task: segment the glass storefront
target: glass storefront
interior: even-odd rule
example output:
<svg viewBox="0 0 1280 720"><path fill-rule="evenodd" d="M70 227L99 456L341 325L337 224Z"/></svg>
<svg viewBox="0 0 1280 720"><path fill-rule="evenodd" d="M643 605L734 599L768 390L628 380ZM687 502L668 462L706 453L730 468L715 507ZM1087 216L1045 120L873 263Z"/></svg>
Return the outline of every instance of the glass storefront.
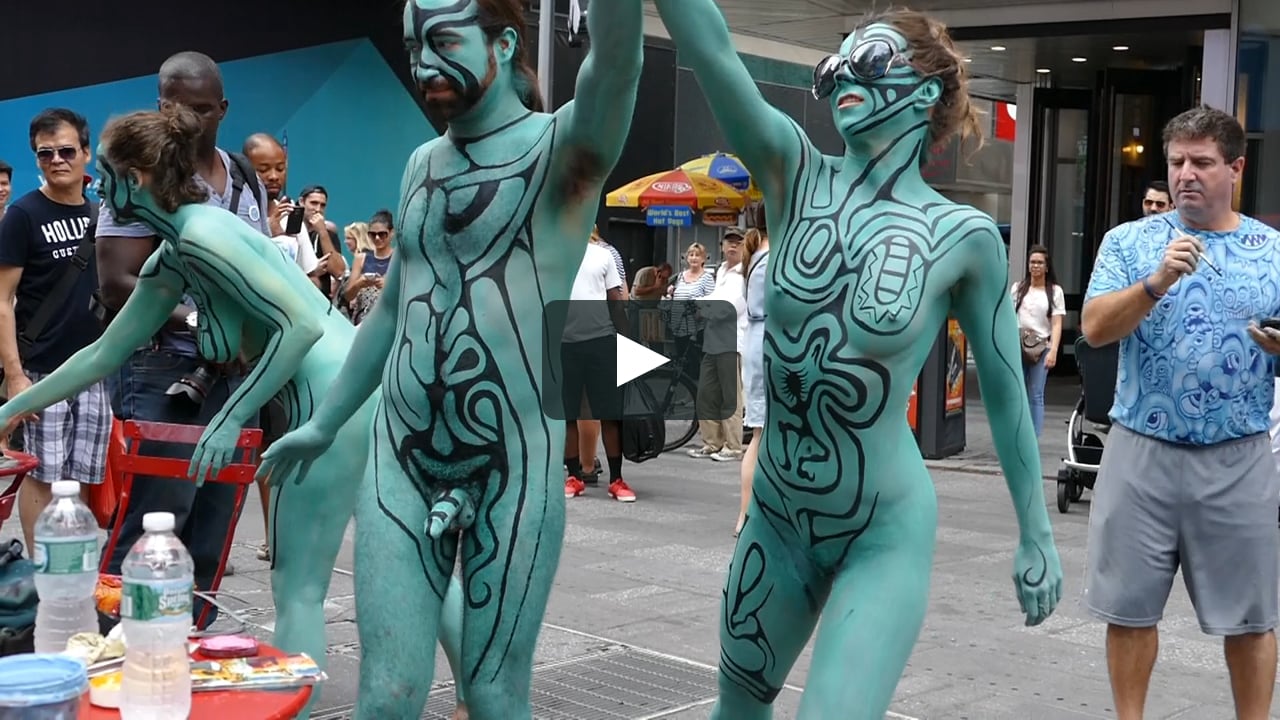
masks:
<svg viewBox="0 0 1280 720"><path fill-rule="evenodd" d="M1280 185L1280 66L1280 4L1272 0L1239 0L1236 104L1237 116L1245 127L1248 141L1244 177L1239 190L1238 202L1240 211L1258 218L1272 226L1280 228L1280 194L1274 190Z"/></svg>

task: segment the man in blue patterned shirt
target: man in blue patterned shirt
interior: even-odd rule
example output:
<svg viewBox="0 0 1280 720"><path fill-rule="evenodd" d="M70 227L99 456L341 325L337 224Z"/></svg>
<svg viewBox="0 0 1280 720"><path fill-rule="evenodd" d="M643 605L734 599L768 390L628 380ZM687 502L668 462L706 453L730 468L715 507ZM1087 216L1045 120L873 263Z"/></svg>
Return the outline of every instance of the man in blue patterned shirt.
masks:
<svg viewBox="0 0 1280 720"><path fill-rule="evenodd" d="M1204 106L1175 117L1164 129L1164 149L1176 210L1120 225L1105 236L1093 271L1081 317L1081 331L1092 346L1120 342L1118 373L1110 432L1091 509L1085 601L1090 613L1108 624L1106 656L1119 720L1141 719L1158 643L1157 627L1179 566L1203 633L1222 636L1238 719L1268 719L1276 673L1277 586L1280 543L1276 520L1280 475L1271 459L1268 428L1273 398L1273 356L1280 353L1280 332L1259 327L1263 320L1280 316L1280 233L1234 210L1231 202L1245 166L1245 134L1233 116Z"/></svg>

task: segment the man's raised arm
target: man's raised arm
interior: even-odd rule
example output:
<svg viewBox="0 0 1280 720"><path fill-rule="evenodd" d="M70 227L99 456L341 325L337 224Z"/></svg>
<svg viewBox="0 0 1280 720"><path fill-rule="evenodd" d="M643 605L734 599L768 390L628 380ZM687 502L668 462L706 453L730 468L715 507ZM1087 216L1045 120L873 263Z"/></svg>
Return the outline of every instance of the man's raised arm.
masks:
<svg viewBox="0 0 1280 720"><path fill-rule="evenodd" d="M631 126L643 61L643 0L595 0L586 14L590 48L578 74L573 102L565 106L560 113L568 123L566 147L574 157L565 171L573 174L573 182L603 182L617 163Z"/></svg>

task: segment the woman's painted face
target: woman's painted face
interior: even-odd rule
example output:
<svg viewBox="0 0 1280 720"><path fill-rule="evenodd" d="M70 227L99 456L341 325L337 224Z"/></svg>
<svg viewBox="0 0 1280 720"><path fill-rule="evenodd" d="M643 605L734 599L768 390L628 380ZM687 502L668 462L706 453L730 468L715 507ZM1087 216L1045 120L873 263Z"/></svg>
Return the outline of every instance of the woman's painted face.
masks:
<svg viewBox="0 0 1280 720"><path fill-rule="evenodd" d="M102 202L108 209L113 218L118 222L133 222L139 219L135 211L136 206L132 199L132 194L127 177L118 176L116 171L104 158L99 147L96 164L99 179L97 193Z"/></svg>
<svg viewBox="0 0 1280 720"><path fill-rule="evenodd" d="M815 70L814 93L829 101L836 127L848 139L868 129L894 136L908 132L919 120L919 113L907 111L925 80L910 64L910 49L906 38L893 26L883 23L874 23L847 36L837 52L823 61Z"/></svg>

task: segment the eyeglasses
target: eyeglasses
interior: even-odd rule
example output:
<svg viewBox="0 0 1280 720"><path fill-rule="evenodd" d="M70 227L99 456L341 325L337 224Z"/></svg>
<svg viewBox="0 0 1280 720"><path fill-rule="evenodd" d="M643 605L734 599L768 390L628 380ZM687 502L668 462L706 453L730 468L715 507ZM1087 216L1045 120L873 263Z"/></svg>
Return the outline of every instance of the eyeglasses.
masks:
<svg viewBox="0 0 1280 720"><path fill-rule="evenodd" d="M63 146L56 148L41 147L34 151L39 162L48 163L53 161L55 155L68 163L75 160L79 153L79 149L74 146Z"/></svg>
<svg viewBox="0 0 1280 720"><path fill-rule="evenodd" d="M369 231L368 234L371 239L383 239L389 236L389 231Z"/></svg>
<svg viewBox="0 0 1280 720"><path fill-rule="evenodd" d="M835 88L837 74L845 65L855 77L865 81L874 81L883 78L894 66L909 66L909 57L887 40L878 38L864 41L855 46L846 57L835 54L827 57L815 67L812 88L813 98L821 100L831 95Z"/></svg>

